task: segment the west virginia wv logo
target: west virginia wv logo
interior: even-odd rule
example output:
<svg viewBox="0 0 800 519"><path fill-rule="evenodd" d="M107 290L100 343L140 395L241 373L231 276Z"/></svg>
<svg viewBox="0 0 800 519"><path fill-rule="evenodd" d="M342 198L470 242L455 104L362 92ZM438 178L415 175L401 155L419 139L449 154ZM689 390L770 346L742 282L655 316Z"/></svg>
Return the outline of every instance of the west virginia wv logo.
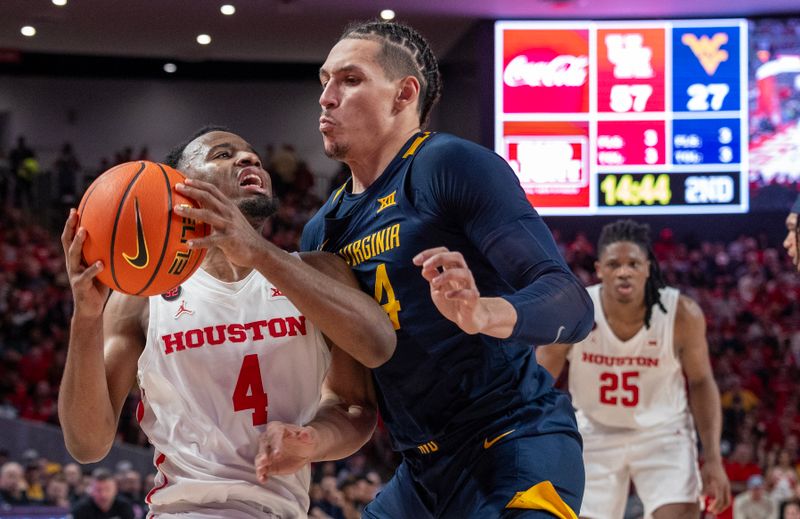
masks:
<svg viewBox="0 0 800 519"><path fill-rule="evenodd" d="M725 50L719 48L728 42L728 35L725 33L716 33L710 39L707 35L703 35L699 38L694 34L687 33L683 35L681 39L682 43L690 48L708 75L713 76L721 62L728 61L729 53Z"/></svg>

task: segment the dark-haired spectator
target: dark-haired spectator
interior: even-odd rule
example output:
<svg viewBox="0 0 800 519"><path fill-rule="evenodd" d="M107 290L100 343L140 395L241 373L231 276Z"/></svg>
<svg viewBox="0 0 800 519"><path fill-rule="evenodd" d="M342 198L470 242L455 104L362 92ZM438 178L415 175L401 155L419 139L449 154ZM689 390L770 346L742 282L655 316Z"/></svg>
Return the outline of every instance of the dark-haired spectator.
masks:
<svg viewBox="0 0 800 519"><path fill-rule="evenodd" d="M137 471L129 468L117 473L117 478L119 495L125 498L133 506L134 516L137 519L142 519L146 516L148 508L145 502L143 488L142 475Z"/></svg>
<svg viewBox="0 0 800 519"><path fill-rule="evenodd" d="M79 465L73 462L65 465L62 470L66 482L68 486L69 497L70 503L74 504L83 497L84 493L83 477L83 473Z"/></svg>
<svg viewBox="0 0 800 519"><path fill-rule="evenodd" d="M780 512L779 519L800 519L800 499L796 498L789 501L783 502L780 507Z"/></svg>
<svg viewBox="0 0 800 519"><path fill-rule="evenodd" d="M75 203L76 185L76 179L81 167L78 159L75 154L71 143L65 142L62 147L60 153L53 166L58 188L57 200L64 206L69 207Z"/></svg>
<svg viewBox="0 0 800 519"><path fill-rule="evenodd" d="M103 469L97 469L93 472L88 491L88 496L76 504L72 510L72 519L134 519L134 512L132 506L122 497L118 495L117 484L110 471Z"/></svg>
<svg viewBox="0 0 800 519"><path fill-rule="evenodd" d="M753 449L750 444L742 442L736 445L731 456L724 463L727 475L731 484L731 488L734 495L743 492L747 489L747 483L750 477L761 474L761 468L753 461Z"/></svg>
<svg viewBox="0 0 800 519"><path fill-rule="evenodd" d="M775 464L768 468L766 475L768 486L771 490L770 495L774 501L779 502L790 499L794 496L795 488L798 483L798 474L789 451L782 449L777 454L777 459Z"/></svg>
<svg viewBox="0 0 800 519"><path fill-rule="evenodd" d="M63 474L55 474L47 481L45 492L45 505L66 508L70 508L71 504L69 496L69 487L66 478Z"/></svg>

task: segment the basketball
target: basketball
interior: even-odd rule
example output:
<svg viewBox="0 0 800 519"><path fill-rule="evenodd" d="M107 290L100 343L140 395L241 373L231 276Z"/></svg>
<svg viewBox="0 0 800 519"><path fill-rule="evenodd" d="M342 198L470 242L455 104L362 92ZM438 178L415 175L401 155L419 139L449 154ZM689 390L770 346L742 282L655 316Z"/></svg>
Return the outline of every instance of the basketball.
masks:
<svg viewBox="0 0 800 519"><path fill-rule="evenodd" d="M100 259L105 267L96 277L104 284L114 290L132 295L147 296L162 294L179 285L199 268L205 253L205 249L190 250L186 244L188 240L206 236L210 232L209 225L176 215L172 208L184 204L196 207L196 203L176 192L174 186L185 178L182 173L166 165L147 161L135 161L118 165L104 172L87 189L78 207L79 225L88 231L82 252L84 262L89 265Z"/></svg>

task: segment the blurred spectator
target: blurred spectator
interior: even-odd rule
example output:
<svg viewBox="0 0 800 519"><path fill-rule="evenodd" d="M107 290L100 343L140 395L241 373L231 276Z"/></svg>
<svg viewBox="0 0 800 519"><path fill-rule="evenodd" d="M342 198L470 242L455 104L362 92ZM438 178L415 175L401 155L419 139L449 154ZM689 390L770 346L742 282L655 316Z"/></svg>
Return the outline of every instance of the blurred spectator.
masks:
<svg viewBox="0 0 800 519"><path fill-rule="evenodd" d="M796 498L792 500L782 503L780 508L780 512L779 519L800 519L800 501Z"/></svg>
<svg viewBox="0 0 800 519"><path fill-rule="evenodd" d="M63 468L63 474L68 487L69 499L71 504L75 504L83 495L85 490L83 483L83 474L80 466L76 463L68 463Z"/></svg>
<svg viewBox="0 0 800 519"><path fill-rule="evenodd" d="M24 477L24 471L21 464L14 462L6 462L0 469L0 506L5 505L17 506L31 504L26 492L27 486Z"/></svg>
<svg viewBox="0 0 800 519"><path fill-rule="evenodd" d="M775 514L776 506L774 501L770 497L766 491L764 478L760 475L752 475L747 481L747 490L741 493L734 499L733 510L733 519L772 519Z"/></svg>
<svg viewBox="0 0 800 519"><path fill-rule="evenodd" d="M777 463L769 468L767 474L767 479L771 492L772 499L779 502L790 499L794 496L794 492L798 482L798 475L790 454L786 449L781 449L777 455Z"/></svg>
<svg viewBox="0 0 800 519"><path fill-rule="evenodd" d="M74 506L72 512L73 519L134 519L134 512L132 506L123 498L118 495L116 482L109 471L105 469L97 469L93 472L88 491L89 495Z"/></svg>
<svg viewBox="0 0 800 519"><path fill-rule="evenodd" d="M754 462L753 455L753 449L751 445L743 442L736 445L732 454L725 463L725 468L731 484L732 491L734 495L747 490L747 483L752 475L761 475L761 468Z"/></svg>
<svg viewBox="0 0 800 519"><path fill-rule="evenodd" d="M28 147L25 136L20 135L17 139L17 146L11 150L9 154L9 166L12 174L16 175L18 170L21 168L24 160L35 156L34 151Z"/></svg>
<svg viewBox="0 0 800 519"><path fill-rule="evenodd" d="M60 153L55 162L53 167L58 189L58 199L61 204L69 207L75 204L76 187L77 177L81 167L78 159L73 150L71 143L65 142L62 147Z"/></svg>
<svg viewBox="0 0 800 519"><path fill-rule="evenodd" d="M57 474L52 476L47 483L45 493L45 504L49 506L54 506L64 508L70 508L72 504L70 501L69 491L70 491L66 478L63 474Z"/></svg>
<svg viewBox="0 0 800 519"><path fill-rule="evenodd" d="M27 146L26 141L24 136L18 136L17 147L11 150L9 158L10 165L15 185L13 205L26 210L30 210L33 206L33 183L34 177L40 173L40 166L33 150Z"/></svg>
<svg viewBox="0 0 800 519"><path fill-rule="evenodd" d="M137 471L129 468L117 473L117 482L120 496L124 497L132 506L135 519L142 519L147 515L148 508L145 502L145 495L143 488L142 475Z"/></svg>

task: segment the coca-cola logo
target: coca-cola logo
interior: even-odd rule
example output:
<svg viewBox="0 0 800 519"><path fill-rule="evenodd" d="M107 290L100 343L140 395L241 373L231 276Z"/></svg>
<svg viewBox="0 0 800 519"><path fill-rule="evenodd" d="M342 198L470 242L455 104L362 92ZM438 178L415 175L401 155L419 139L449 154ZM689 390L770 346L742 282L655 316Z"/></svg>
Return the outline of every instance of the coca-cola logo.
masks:
<svg viewBox="0 0 800 519"><path fill-rule="evenodd" d="M585 84L588 74L588 56L561 55L557 56L550 61L528 61L528 57L524 55L518 55L509 61L504 71L503 77L505 85L512 87L524 86L535 87L557 87L561 86L578 87Z"/></svg>

